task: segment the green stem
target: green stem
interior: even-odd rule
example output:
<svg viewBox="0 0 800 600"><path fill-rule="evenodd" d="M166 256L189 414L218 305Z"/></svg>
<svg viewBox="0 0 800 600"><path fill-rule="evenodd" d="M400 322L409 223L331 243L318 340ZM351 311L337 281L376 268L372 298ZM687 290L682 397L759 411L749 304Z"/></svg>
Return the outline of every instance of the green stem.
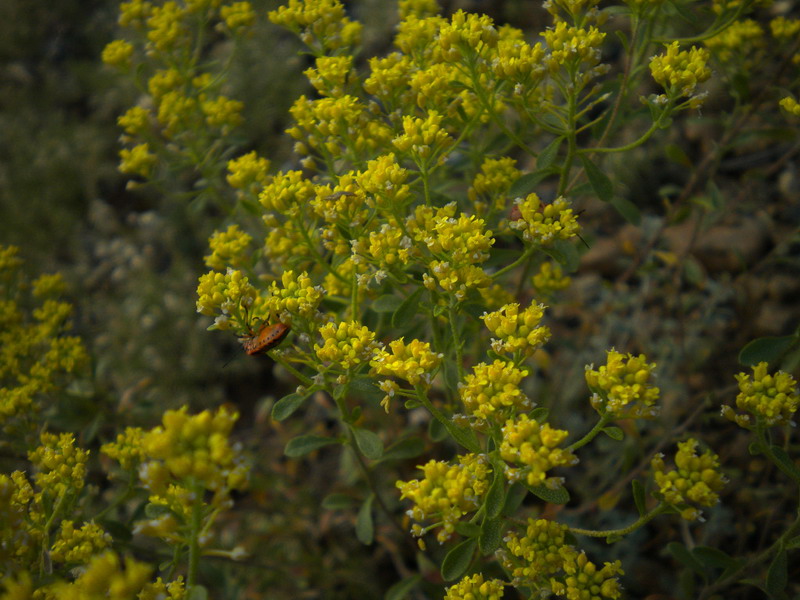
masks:
<svg viewBox="0 0 800 600"><path fill-rule="evenodd" d="M581 154L604 153L609 153L624 152L640 146L647 141L660 126L660 118L654 121L649 130L638 139L626 145L618 147L604 147L588 148L578 151Z"/></svg>
<svg viewBox="0 0 800 600"><path fill-rule="evenodd" d="M269 356L278 363L291 373L306 386L311 386L314 382L309 378L301 373L289 364L287 360L280 356L277 356L271 352L269 352Z"/></svg>
<svg viewBox="0 0 800 600"><path fill-rule="evenodd" d="M448 317L454 346L456 354L456 364L459 381L464 380L463 364L462 343L460 338L460 334L457 323L456 313L452 298L448 310Z"/></svg>
<svg viewBox="0 0 800 600"><path fill-rule="evenodd" d="M623 528L611 530L591 530L579 528L569 527L570 532L575 534L594 537L624 536L638 529L650 521L657 516L666 512L670 509L669 505L660 502L654 509L643 515L629 526Z"/></svg>
<svg viewBox="0 0 800 600"><path fill-rule="evenodd" d="M577 91L573 84L571 91L567 98L568 102L568 110L566 131L567 145L567 153L564 159L561 172L557 194L559 196L563 195L567 188L569 181L569 174L571 170L573 162L577 153L576 132L576 101Z"/></svg>
<svg viewBox="0 0 800 600"><path fill-rule="evenodd" d="M514 269L520 265L530 257L538 248L537 246L529 246L525 251L517 260L496 272L491 275L492 278L495 279L510 271Z"/></svg>
<svg viewBox="0 0 800 600"><path fill-rule="evenodd" d="M603 415L598 422L584 437L570 445L567 449L568 452L572 452L582 447L590 442L593 438L597 436L604 427L611 421L611 417L608 415Z"/></svg>
<svg viewBox="0 0 800 600"><path fill-rule="evenodd" d="M480 453L481 449L472 431L464 430L459 428L448 418L440 411L436 408L428 398L424 389L420 384L415 385L416 396L419 401L431 414L435 418L442 424L454 440L469 450L474 453Z"/></svg>
<svg viewBox="0 0 800 600"><path fill-rule="evenodd" d="M196 585L199 566L200 550L200 536L202 519L203 503L203 488L195 481L192 486L192 491L194 495L190 524L189 554L188 561L187 581L186 586L187 595L190 595L191 589Z"/></svg>
<svg viewBox="0 0 800 600"><path fill-rule="evenodd" d="M782 473L796 483L800 483L800 481L797 476L797 473L788 467L781 461L777 457L772 450L771 444L766 437L764 424L759 420L756 425L755 432L758 441L759 449Z"/></svg>

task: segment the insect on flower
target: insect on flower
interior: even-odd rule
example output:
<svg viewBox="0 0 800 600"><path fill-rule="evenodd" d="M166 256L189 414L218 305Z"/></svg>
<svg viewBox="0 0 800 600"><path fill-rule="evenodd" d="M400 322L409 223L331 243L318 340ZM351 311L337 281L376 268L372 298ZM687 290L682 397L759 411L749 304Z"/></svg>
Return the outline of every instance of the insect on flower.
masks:
<svg viewBox="0 0 800 600"><path fill-rule="evenodd" d="M278 322L272 324L264 323L257 333L239 338L247 354L252 356L270 350L279 344L288 334L290 330L289 326L283 323Z"/></svg>

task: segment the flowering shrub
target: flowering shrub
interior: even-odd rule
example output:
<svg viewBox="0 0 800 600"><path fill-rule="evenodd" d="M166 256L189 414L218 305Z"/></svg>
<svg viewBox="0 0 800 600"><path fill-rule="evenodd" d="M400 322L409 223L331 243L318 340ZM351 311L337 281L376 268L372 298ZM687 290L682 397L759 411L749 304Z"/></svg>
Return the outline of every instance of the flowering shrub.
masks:
<svg viewBox="0 0 800 600"><path fill-rule="evenodd" d="M248 354L266 353L296 388L271 403L271 415L290 462L337 456L326 508L353 507L353 537L365 545L382 544L401 573L388 595L495 599L505 597L622 598L630 555L655 520L700 529L705 519L721 519L727 477L721 455L663 415L671 384L645 354L607 349L604 365L585 365L582 401L571 416L559 408L549 349L562 343L551 315L595 232L587 229L579 206L600 199L634 224L643 216L606 173L615 156L635 152L706 102L715 67L729 81L767 53L766 28L744 17L752 2L680 3L679 9L708 27L685 39L667 23L677 4L633 1L602 9L592 0L560 0L544 3L552 22L536 35L463 10L444 16L435 0L401 0L392 49L384 55L358 59L365 28L336 0L293 0L268 14L269 20L299 36L313 64L303 71L314 91L295 100L288 129L298 159L277 172L259 151L238 152L245 106L226 89L226 72L202 52L205 36L215 34L237 43L256 25L257 11L247 2L132 0L121 5L120 23L132 36L107 45L102 60L139 80L142 101L118 119L124 133L120 171L168 188L176 171L197 177L194 198L236 199L235 218L211 236L195 304L212 329L239 338ZM233 431L240 412L227 406L192 414L187 407L165 410L155 428L129 427L103 440L99 463L80 437L48 426L46 397L59 391L58 380L88 362L79 340L62 336L70 306L53 299L62 286L57 276L44 276L30 286L41 305L31 310L34 326L18 305L16 250L0 250L3 302L3 417L11 449L27 467L0 476L4 598L204 598L214 579L202 569L214 559L242 560L244 548L219 549L212 533L270 457L251 462ZM736 377L741 392L714 427L738 425L752 436L751 451L796 485L800 479L788 439L776 439L791 422L800 398L794 377L763 362ZM788 552L797 546L799 524L788 522L760 554L742 559L702 545L679 545L673 531L657 540L686 568L681 594L704 599L757 575L776 598L788 588ZM625 64L616 79L606 58L612 15L627 24L618 32ZM769 28L778 49L796 33L794 20L775 19ZM264 501L266 483L256 480L253 501L275 521L285 518ZM101 503L89 498L90 475L109 484ZM589 513L572 509L573 494L599 497ZM662 444L648 441L660 418L671 429ZM797 346L797 335L782 340L775 363ZM791 119L797 102L786 96L776 102ZM614 465L608 476L595 472L598 456ZM675 441L678 451L669 459L659 451ZM408 572L415 551L421 574ZM680 260L662 252L664 264Z"/></svg>

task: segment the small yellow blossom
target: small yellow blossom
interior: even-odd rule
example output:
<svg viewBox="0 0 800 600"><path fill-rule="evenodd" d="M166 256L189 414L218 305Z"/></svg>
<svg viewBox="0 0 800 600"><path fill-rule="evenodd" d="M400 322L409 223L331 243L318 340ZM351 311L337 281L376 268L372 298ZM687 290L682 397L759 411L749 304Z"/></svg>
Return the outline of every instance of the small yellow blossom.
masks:
<svg viewBox="0 0 800 600"><path fill-rule="evenodd" d="M314 349L318 357L324 361L338 364L345 371L363 364L368 364L375 352L380 346L375 340L375 333L370 331L368 327L360 325L354 322L340 322L339 324L329 323L320 328L319 333L324 341L322 346L315 344Z"/></svg>
<svg viewBox="0 0 800 600"><path fill-rule="evenodd" d="M381 401L381 405L388 415L391 400L396 396L400 389L397 383L389 379L381 381L378 386L385 394L384 398Z"/></svg>
<svg viewBox="0 0 800 600"><path fill-rule="evenodd" d="M180 7L177 2L170 0L161 5L154 6L147 21L148 30L147 37L154 50L164 53L176 50L179 46L189 44L191 39L188 29L188 25L183 20L188 13L186 9Z"/></svg>
<svg viewBox="0 0 800 600"><path fill-rule="evenodd" d="M594 393L590 403L601 414L607 414L617 418L651 418L657 415L658 409L654 404L659 399L660 389L651 383L654 376L655 363L648 363L645 355L634 356L630 354L624 355L612 349L607 352L607 363L594 370L593 365L586 368L585 377L590 388Z"/></svg>
<svg viewBox="0 0 800 600"><path fill-rule="evenodd" d="M126 41L122 40L114 40L105 46L100 57L104 63L120 69L127 69L131 66L134 49L133 45Z"/></svg>
<svg viewBox="0 0 800 600"><path fill-rule="evenodd" d="M521 232L523 238L526 242L544 245L548 245L559 239L568 240L580 234L580 226L567 200L563 197L559 197L549 204L542 203L537 194L531 193L523 199L519 198L514 202L520 217L508 224L512 229Z"/></svg>
<svg viewBox="0 0 800 600"><path fill-rule="evenodd" d="M32 295L36 298L44 298L61 295L65 290L66 286L63 277L60 273L42 275L32 282Z"/></svg>
<svg viewBox="0 0 800 600"><path fill-rule="evenodd" d="M228 267L241 267L250 260L247 250L252 242L252 237L240 229L237 224L229 226L225 232L215 232L208 241L213 254L204 257L205 265L213 269L218 270Z"/></svg>
<svg viewBox="0 0 800 600"><path fill-rule="evenodd" d="M121 467L125 470L128 471L138 468L144 457L144 453L142 445L142 439L144 435L144 431L140 428L127 427L124 432L117 435L116 441L105 444L101 447L101 452L107 456L119 462Z"/></svg>
<svg viewBox="0 0 800 600"><path fill-rule="evenodd" d="M571 279L568 275L564 275L560 264L546 261L540 265L538 273L533 276L532 281L533 286L538 294L544 296L550 296L555 292L567 288L571 283Z"/></svg>
<svg viewBox="0 0 800 600"><path fill-rule="evenodd" d="M34 477L37 485L44 490L48 490L57 496L82 489L86 475L86 468L89 452L76 447L73 434L65 433L59 435L45 432L41 434L41 445L29 454L29 459L38 470Z"/></svg>
<svg viewBox="0 0 800 600"><path fill-rule="evenodd" d="M107 548L112 542L111 536L99 526L93 523L84 523L80 529L75 529L73 521L65 520L61 524L51 550L51 559L55 562L74 564L83 564L89 562L92 556Z"/></svg>
<svg viewBox="0 0 800 600"><path fill-rule="evenodd" d="M495 579L485 580L483 574L477 574L465 577L456 584L446 589L444 600L500 600L504 594L504 584L501 580Z"/></svg>
<svg viewBox="0 0 800 600"><path fill-rule="evenodd" d="M552 590L555 594L569 598L577 598L608 599L615 600L622 597L622 589L616 576L624 574L619 560L612 562L605 562L603 567L599 568L589 560L585 553L581 550L580 554L574 552L564 564L565 575L562 580L551 581Z"/></svg>
<svg viewBox="0 0 800 600"><path fill-rule="evenodd" d="M727 29L708 39L704 43L716 56L723 63L731 61L735 57L740 59L742 67L746 68L752 66L753 53L759 48L764 46L764 31L758 23L751 19L737 21L730 25Z"/></svg>
<svg viewBox="0 0 800 600"><path fill-rule="evenodd" d="M502 424L513 414L533 408L533 404L519 387L520 382L528 373L524 370L517 368L511 363L496 359L491 365L481 363L473 367L473 373L466 375L464 382L459 384L459 391L460 397L468 413L482 421L487 421L493 424Z"/></svg>
<svg viewBox="0 0 800 600"><path fill-rule="evenodd" d="M265 186L269 180L269 173L270 162L268 159L261 157L254 151L231 160L227 164L228 174L226 180L232 187L238 190L256 192Z"/></svg>
<svg viewBox="0 0 800 600"><path fill-rule="evenodd" d="M167 93L171 91L176 91L186 83L184 77L181 72L174 68L157 70L148 81L148 90L153 99L158 101Z"/></svg>
<svg viewBox="0 0 800 600"><path fill-rule="evenodd" d="M437 15L441 10L437 0L398 0L398 11L401 19L405 19L412 15L419 18Z"/></svg>
<svg viewBox="0 0 800 600"><path fill-rule="evenodd" d="M305 271L295 276L294 271L289 270L282 273L280 286L277 282L272 282L270 289L270 296L267 301L267 307L272 314L276 314L283 323L290 325L294 316L306 319L314 318L318 307L324 296L324 291L321 286L314 286L312 281Z"/></svg>
<svg viewBox="0 0 800 600"><path fill-rule="evenodd" d="M394 376L407 381L412 385L430 385L434 373L440 365L443 358L442 354L431 351L430 344L414 339L407 345L401 337L399 340L392 341L389 345L391 351L383 350L378 351L370 364L376 374L384 376Z"/></svg>
<svg viewBox="0 0 800 600"><path fill-rule="evenodd" d="M427 520L435 520L435 526L440 527L436 538L441 544L450 538L454 531L456 523L466 514L477 510L480 506L482 498L488 490L491 471L488 459L482 455L467 454L457 457L457 463L453 465L443 461L432 460L420 467L424 475L423 480L398 481L396 485L401 493L401 499L409 499L415 504L408 512L409 516L418 523ZM411 531L417 537L421 537L425 532L417 524Z"/></svg>
<svg viewBox="0 0 800 600"><path fill-rule="evenodd" d="M504 541L509 554L500 555L504 566L514 578L535 585L540 584L548 578L562 570L566 561L575 551L566 542L566 534L569 529L566 525L545 519L536 520L529 518L527 522L526 534L521 536L512 531L507 534Z"/></svg>
<svg viewBox="0 0 800 600"><path fill-rule="evenodd" d="M263 207L270 211L286 215L294 215L299 213L303 205L309 202L315 193L314 186L312 182L304 178L301 171L289 171L276 174L259 196L259 200Z"/></svg>
<svg viewBox="0 0 800 600"><path fill-rule="evenodd" d="M151 173L156 163L157 159L156 155L151 152L148 143L143 143L137 145L130 149L125 148L121 149L119 154L121 159L119 167L119 171L123 173L148 177Z"/></svg>
<svg viewBox="0 0 800 600"><path fill-rule="evenodd" d="M486 15L481 15L473 13L467 13L460 9L452 15L450 22L443 26L439 32L438 40L442 58L446 61L455 62L472 53L479 54L486 54L488 49L494 48L497 44L499 36L491 18Z"/></svg>
<svg viewBox="0 0 800 600"><path fill-rule="evenodd" d="M521 173L516 167L516 160L508 157L496 158L486 158L482 164L480 173L476 175L468 192L468 197L471 203L477 204L480 200L481 204L476 206L476 212L481 213L485 212L484 206L488 206L489 210L501 210L506 207L507 196L512 184L520 177Z"/></svg>
<svg viewBox="0 0 800 600"><path fill-rule="evenodd" d="M242 1L220 7L220 17L225 21L225 25L233 32L238 33L254 24L256 20L256 14L250 2Z"/></svg>
<svg viewBox="0 0 800 600"><path fill-rule="evenodd" d="M659 489L658 494L667 503L681 510L681 515L684 519L692 521L699 519L702 513L693 504L709 507L715 505L719 500L719 493L727 481L719 470L719 457L708 450L698 457L697 452L698 442L692 438L678 444L678 451L675 456L675 469L668 470L663 459L663 454L657 453L651 461L654 478Z"/></svg>
<svg viewBox="0 0 800 600"><path fill-rule="evenodd" d="M561 478L547 477L546 472L553 468L561 466L572 466L578 462L577 457L567 450L558 447L566 438L569 432L551 428L548 423L541 424L536 420L530 418L524 413L513 419L509 419L502 430L503 440L500 446L500 456L509 463L522 465L518 468L507 468L506 477L512 482L524 478L529 486L547 485L553 489L561 486Z"/></svg>
<svg viewBox="0 0 800 600"><path fill-rule="evenodd" d="M454 141L441 126L442 115L434 111L430 111L424 119L408 115L403 116L403 133L392 140L394 147L402 153L408 153L417 164L429 164L450 146Z"/></svg>
<svg viewBox="0 0 800 600"><path fill-rule="evenodd" d="M150 117L150 113L144 108L140 106L134 106L129 109L122 115L118 117L117 124L128 134L132 136L143 134L147 129Z"/></svg>
<svg viewBox="0 0 800 600"><path fill-rule="evenodd" d="M690 96L694 94L696 86L710 78L712 72L707 65L709 51L703 48L693 47L687 51L681 51L677 41L666 47L666 53L652 58L650 62L650 69L654 80L662 86L670 97Z"/></svg>
<svg viewBox="0 0 800 600"><path fill-rule="evenodd" d="M352 76L353 56L321 56L316 59L315 66L304 71L304 75L308 78L313 87L323 96L335 97L344 95L348 80Z"/></svg>
<svg viewBox="0 0 800 600"><path fill-rule="evenodd" d="M544 314L545 306L541 304L532 304L521 312L519 303L512 303L504 306L498 311L486 313L481 317L488 330L495 336L491 342L493 350L498 353L512 353L520 351L530 356L544 344L550 337L550 332L549 328L540 324Z"/></svg>
<svg viewBox="0 0 800 600"><path fill-rule="evenodd" d="M205 117L205 122L208 127L221 130L222 134L227 134L232 129L242 124L244 118L240 115L244 107L242 102L228 98L224 96L218 96L214 98L204 100L200 103L200 107Z"/></svg>
<svg viewBox="0 0 800 600"><path fill-rule="evenodd" d="M197 292L198 298L196 306L199 313L209 316L219 313L226 315L234 311L238 311L240 306L251 306L256 299L257 293L242 271L229 269L224 273L212 271L203 275L199 278ZM220 328L227 328L223 323L219 323Z"/></svg>
<svg viewBox="0 0 800 600"><path fill-rule="evenodd" d="M736 376L740 391L736 399L736 406L742 412L738 413L730 406L723 406L722 415L749 430L754 426L753 417L767 426L793 424L792 418L800 405L800 394L795 380L790 374L780 371L774 374L768 373L768 363L761 362L753 368L753 374L740 373Z"/></svg>
<svg viewBox="0 0 800 600"><path fill-rule="evenodd" d="M795 38L800 32L800 19L794 18L790 19L780 16L770 21L770 29L773 37L780 39L785 38L788 40Z"/></svg>
<svg viewBox="0 0 800 600"><path fill-rule="evenodd" d="M542 34L550 51L547 61L551 71L555 71L564 66L571 66L583 63L593 65L599 62L600 56L600 48L605 37L605 33L592 26L587 29L568 25L566 21L558 21L554 28L549 28Z"/></svg>
<svg viewBox="0 0 800 600"><path fill-rule="evenodd" d="M101 598L109 598L113 600L134 600L149 582L153 567L130 558L126 559L123 566L119 557L111 550L93 557L87 568L72 584L56 585L57 592L56 597L71 600Z"/></svg>
<svg viewBox="0 0 800 600"><path fill-rule="evenodd" d="M354 46L360 42L362 25L352 21L346 16L343 5L337 0L289 0L288 4L268 13L269 20L278 25L285 27L298 34L303 43L320 53L324 51L333 51Z"/></svg>
<svg viewBox="0 0 800 600"><path fill-rule="evenodd" d="M800 104L797 100L790 96L787 96L780 100L779 105L786 111L790 114L796 117L800 117Z"/></svg>
<svg viewBox="0 0 800 600"><path fill-rule="evenodd" d="M132 0L120 3L120 15L118 21L119 25L123 27L132 27L138 29L142 29L145 25L152 11L153 6L150 1L142 0Z"/></svg>

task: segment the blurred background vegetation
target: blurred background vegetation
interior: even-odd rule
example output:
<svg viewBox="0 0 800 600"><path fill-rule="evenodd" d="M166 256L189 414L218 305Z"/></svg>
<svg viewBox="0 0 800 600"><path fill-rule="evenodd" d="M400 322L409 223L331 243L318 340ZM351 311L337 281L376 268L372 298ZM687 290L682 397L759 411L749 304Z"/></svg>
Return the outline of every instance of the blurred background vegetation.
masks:
<svg viewBox="0 0 800 600"><path fill-rule="evenodd" d="M188 404L195 410L231 401L243 412L241 435L264 460L256 466L255 489L237 501L238 516L222 534L234 544L258 531L257 554L243 563L214 562L206 574L224 597L325 598L379 597L406 567L396 557L410 553L380 534L379 550L361 547L352 533L353 511L321 509L318 500L347 481L329 477L347 458L330 453L299 462L283 459L282 446L298 431L309 432L326 426L313 406L302 420L276 426L268 422L269 402L293 385L267 361L245 357L232 337L205 330L210 323L195 312L195 288L211 231L224 227L233 207L186 201L192 183L167 191L137 186L118 172L118 115L136 102L137 89L99 62L102 48L115 37L118 2L111 0L4 0L0 5L0 241L20 246L30 273L61 271L71 286L76 307L75 324L93 356L92 384L71 391L76 431L94 422L93 433L103 442L126 424L153 425L165 409ZM628 224L607 204L587 201L581 220L588 245L572 287L553 303L547 374L530 394L553 394L552 420L567 430L585 427L583 365L603 362L606 348L645 353L657 364L665 412L644 434L656 437L689 427L719 452L731 479L740 481L711 515L705 535L744 551L763 540L751 523L787 500L768 486L776 474L746 457L745 437L715 417L714 406L733 400L738 351L749 341L760 336L790 334L800 323L799 134L758 90L783 83L779 64L762 64L747 81L718 79L702 112L686 115L621 163L608 162L609 174L642 214L639 225ZM290 141L283 135L290 103L310 88L301 73L309 65L293 37L266 23L266 14L278 1L253 1L264 23L236 55L229 80L246 109L240 151L256 150L280 169L293 166ZM628 488L612 485L619 472L635 466L645 441L631 434L623 452L609 452L570 476L573 501L565 510L566 521L594 510L598 502L612 508ZM548 22L540 5L521 0L441 2L447 14L458 8L487 13L499 22L538 32ZM347 3L352 17L365 23L365 57L387 52L396 20L394 2L363 0ZM663 526L635 560L625 562L630 597L643 597L655 584L649 576L662 548L682 533ZM644 543L645 530L608 549L587 547L609 560L632 555L632 546ZM629 520L629 513L609 511L609 529ZM731 122L747 104L753 107L744 126ZM765 17L799 10L776 2ZM670 573L660 568L659 589L670 589ZM420 572L435 580L434 565L421 564ZM600 499L579 490L612 489ZM419 459L402 466L409 473ZM619 68L612 51L606 59Z"/></svg>

